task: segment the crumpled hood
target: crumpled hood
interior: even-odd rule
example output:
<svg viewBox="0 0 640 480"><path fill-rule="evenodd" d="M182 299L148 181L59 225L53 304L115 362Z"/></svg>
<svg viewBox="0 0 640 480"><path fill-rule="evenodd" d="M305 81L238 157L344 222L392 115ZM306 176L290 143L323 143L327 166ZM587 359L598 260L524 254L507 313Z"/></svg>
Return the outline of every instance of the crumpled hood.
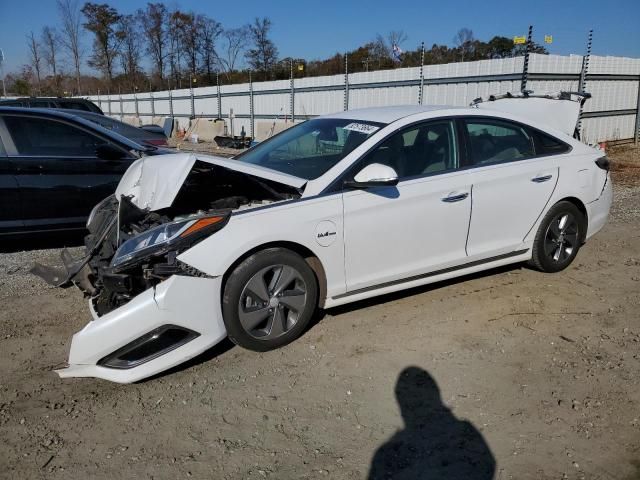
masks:
<svg viewBox="0 0 640 480"><path fill-rule="evenodd" d="M173 202L194 164L197 160L287 185L299 189L303 187L307 181L300 178L255 165L225 158L191 153L174 154L143 157L134 162L124 174L115 192L117 198L123 196L132 196L131 201L139 208L153 211L169 207Z"/></svg>

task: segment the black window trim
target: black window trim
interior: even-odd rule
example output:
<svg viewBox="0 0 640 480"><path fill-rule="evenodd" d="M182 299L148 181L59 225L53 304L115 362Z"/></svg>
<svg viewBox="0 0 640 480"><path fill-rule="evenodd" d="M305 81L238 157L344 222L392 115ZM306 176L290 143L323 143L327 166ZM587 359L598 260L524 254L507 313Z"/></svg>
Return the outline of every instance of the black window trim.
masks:
<svg viewBox="0 0 640 480"><path fill-rule="evenodd" d="M516 162L559 155L567 155L574 148L554 135L542 131L532 126L514 120L486 115L470 115L451 115L433 118L417 120L397 129L380 140L366 151L351 165L318 194L325 195L346 191L353 191L353 187L344 187L344 181L355 174L353 170L375 149L396 133L416 125L433 121L450 120L454 122L459 165L457 169L431 173L399 179L399 184L412 180L457 172L498 165L506 165ZM507 162L498 162L481 165L471 165L471 150L469 144L468 134L465 123L465 119L483 119L501 121L514 124L526 130L531 136L534 142L534 155L526 158L512 160ZM540 133L550 136L559 142L567 146L568 150L559 153L538 154L538 137ZM388 126L393 125L392 121Z"/></svg>
<svg viewBox="0 0 640 480"><path fill-rule="evenodd" d="M104 136L99 133L88 128L83 125L72 122L66 119L39 114L28 114L21 112L7 112L0 116L4 129L11 143L6 152L8 158L22 158L26 159L31 158L58 158L79 159L96 158L96 155L28 155L20 154L10 131L4 122L5 117L21 117L41 119L62 123L76 128L84 132L99 138L108 143L122 150L125 155L122 159L136 159L128 149L112 139Z"/></svg>
<svg viewBox="0 0 640 480"><path fill-rule="evenodd" d="M461 170L460 166L462 163L462 154L460 138L456 120L458 116L451 115L440 117L416 120L416 121L399 128L390 133L377 142L364 153L351 165L344 171L320 193L321 195L340 192L356 190L352 187L344 187L344 181L355 176L354 171L366 158L370 154L383 143L388 140L391 136L414 127L417 125L448 120L452 122L454 131L456 147L458 151L458 159L459 167L456 169L451 169L406 177L399 178L399 184L408 181L456 172ZM466 158L466 149L463 156Z"/></svg>
<svg viewBox="0 0 640 480"><path fill-rule="evenodd" d="M461 126L466 149L468 154L467 157L467 163L464 169L480 168L498 165L505 165L513 163L552 156L565 155L572 151L573 147L555 136L540 130L534 127L514 120L498 117L479 115L466 115L458 117L458 121ZM526 157L505 161L498 161L479 165L471 164L471 154L470 137L465 123L470 119L475 120L499 123L501 122L514 125L525 130L530 137L533 143L534 154ZM540 153L541 148L539 136L541 134L549 136L560 143L566 146L567 150L560 152Z"/></svg>

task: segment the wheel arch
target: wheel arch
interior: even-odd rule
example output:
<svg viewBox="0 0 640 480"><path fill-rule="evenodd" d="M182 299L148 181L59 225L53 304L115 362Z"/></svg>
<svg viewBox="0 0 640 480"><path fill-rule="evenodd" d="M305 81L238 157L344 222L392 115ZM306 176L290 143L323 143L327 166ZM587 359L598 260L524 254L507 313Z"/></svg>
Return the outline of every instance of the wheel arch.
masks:
<svg viewBox="0 0 640 480"><path fill-rule="evenodd" d="M560 202L565 201L571 203L583 214L585 223L584 230L581 241L583 242L585 241L588 229L588 225L589 221L588 212L585 205L579 198L572 196L567 196L556 201L554 205Z"/></svg>
<svg viewBox="0 0 640 480"><path fill-rule="evenodd" d="M323 308L326 300L327 284L326 272L319 257L311 250L307 247L298 243L290 241L273 241L256 246L245 252L230 264L223 275L221 293L223 296L226 283L229 276L238 265L247 258L259 251L271 248L282 248L290 250L298 254L303 257L314 273L318 286L318 307Z"/></svg>

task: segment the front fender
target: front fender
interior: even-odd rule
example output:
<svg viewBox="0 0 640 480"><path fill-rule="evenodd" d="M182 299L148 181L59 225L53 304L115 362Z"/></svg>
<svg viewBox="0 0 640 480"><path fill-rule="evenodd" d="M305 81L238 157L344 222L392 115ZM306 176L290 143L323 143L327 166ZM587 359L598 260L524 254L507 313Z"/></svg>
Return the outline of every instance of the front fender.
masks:
<svg viewBox="0 0 640 480"><path fill-rule="evenodd" d="M275 204L271 207L234 213L224 228L180 255L177 259L213 276L222 276L241 257L248 252L266 244L277 242L291 242L302 246L311 251L321 262L327 276L327 292L332 295L345 292L342 205L342 194L335 195L305 199L281 205Z"/></svg>

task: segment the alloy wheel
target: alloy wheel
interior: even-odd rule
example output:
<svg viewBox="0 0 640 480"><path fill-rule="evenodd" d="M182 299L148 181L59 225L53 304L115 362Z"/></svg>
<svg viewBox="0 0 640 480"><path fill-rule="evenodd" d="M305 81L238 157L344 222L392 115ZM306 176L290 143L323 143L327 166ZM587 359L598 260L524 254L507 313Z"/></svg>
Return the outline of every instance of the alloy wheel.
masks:
<svg viewBox="0 0 640 480"><path fill-rule="evenodd" d="M577 219L570 213L562 213L553 218L548 227L545 235L544 246L545 255L554 262L561 263L565 262L571 256L578 245L579 233L579 229Z"/></svg>
<svg viewBox="0 0 640 480"><path fill-rule="evenodd" d="M288 332L297 322L306 304L307 298L307 286L301 274L292 266L279 264L267 267L262 269L252 276L243 288L239 301L238 316L243 329L252 337L263 340L276 338Z"/></svg>

